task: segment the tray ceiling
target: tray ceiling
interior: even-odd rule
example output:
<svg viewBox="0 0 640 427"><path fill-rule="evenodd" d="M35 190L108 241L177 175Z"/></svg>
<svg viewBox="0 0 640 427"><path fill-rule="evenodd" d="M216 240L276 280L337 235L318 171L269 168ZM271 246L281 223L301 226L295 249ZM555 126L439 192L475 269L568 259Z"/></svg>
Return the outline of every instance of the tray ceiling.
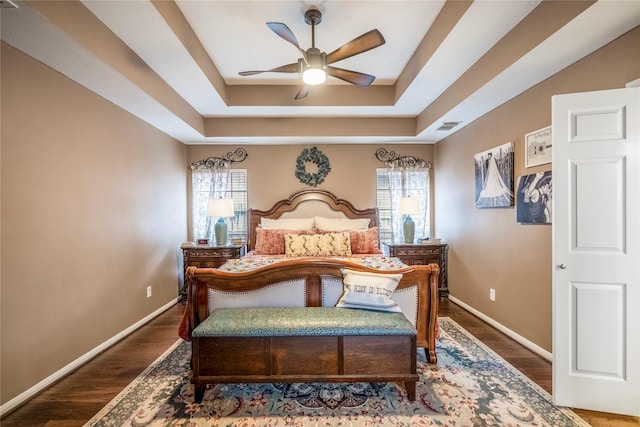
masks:
<svg viewBox="0 0 640 427"><path fill-rule="evenodd" d="M640 24L640 1L560 2L518 1L229 1L31 1L3 1L1 39L186 144L389 143L434 143L601 47ZM316 48L328 52L376 27L386 39L386 44L333 65L377 76L372 86L363 89L330 77L324 85L312 88L306 99L293 100L302 83L300 74L266 73L249 77L238 76L239 71L270 68L298 61L299 51L265 26L268 21L283 22L292 30L304 50L311 46L311 27L304 22L304 12L311 6L319 8L324 16L315 31ZM449 130L438 130L444 123L460 122Z"/></svg>

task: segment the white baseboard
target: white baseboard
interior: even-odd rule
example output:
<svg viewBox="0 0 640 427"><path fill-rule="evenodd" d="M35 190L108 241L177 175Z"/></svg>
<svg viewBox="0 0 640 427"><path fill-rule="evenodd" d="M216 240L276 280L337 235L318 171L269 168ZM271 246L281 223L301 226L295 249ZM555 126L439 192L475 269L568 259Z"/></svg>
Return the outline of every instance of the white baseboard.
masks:
<svg viewBox="0 0 640 427"><path fill-rule="evenodd" d="M67 365L22 393L0 406L0 416L4 415L61 379L96 356L100 353L120 340L133 332L177 303L179 298L175 300L171 301L157 310L151 313L147 316L93 349Z"/></svg>
<svg viewBox="0 0 640 427"><path fill-rule="evenodd" d="M523 337L479 311L461 301L453 296L449 295L449 300L459 306L470 312L492 326L530 350L537 354L546 360L552 363L552 353L544 349Z"/></svg>

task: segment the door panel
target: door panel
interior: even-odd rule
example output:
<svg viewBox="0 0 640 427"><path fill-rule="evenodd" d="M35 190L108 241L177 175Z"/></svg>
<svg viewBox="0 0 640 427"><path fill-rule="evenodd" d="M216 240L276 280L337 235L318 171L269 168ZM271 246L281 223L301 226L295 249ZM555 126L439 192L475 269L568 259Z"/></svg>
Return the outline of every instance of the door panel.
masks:
<svg viewBox="0 0 640 427"><path fill-rule="evenodd" d="M572 371L574 375L600 376L624 379L624 340L621 332L624 330L624 285L605 283L573 283L572 296L572 304L575 315L574 324L576 329L574 333L576 340L576 356L572 364ZM593 342L597 342L599 348L607 350L599 352L592 346Z"/></svg>
<svg viewBox="0 0 640 427"><path fill-rule="evenodd" d="M571 193L575 195L576 202L570 217L575 219L574 250L589 251L624 251L623 246L625 232L624 215L624 195L621 189L625 187L624 158L583 160L573 162L571 170ZM599 196L593 198L594 193Z"/></svg>
<svg viewBox="0 0 640 427"><path fill-rule="evenodd" d="M553 398L558 405L640 416L640 172L640 88L634 88L553 96L553 174L554 184L553 207Z"/></svg>

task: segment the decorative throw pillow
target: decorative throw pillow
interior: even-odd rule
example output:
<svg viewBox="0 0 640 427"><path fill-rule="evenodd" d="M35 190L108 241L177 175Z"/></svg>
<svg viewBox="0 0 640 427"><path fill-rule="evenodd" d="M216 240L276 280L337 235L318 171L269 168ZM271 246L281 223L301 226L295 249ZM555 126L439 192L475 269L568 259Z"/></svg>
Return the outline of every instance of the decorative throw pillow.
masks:
<svg viewBox="0 0 640 427"><path fill-rule="evenodd" d="M373 227L366 230L356 230L350 231L351 249L352 254L379 254L383 253L379 248L378 227Z"/></svg>
<svg viewBox="0 0 640 427"><path fill-rule="evenodd" d="M313 217L308 218L281 218L277 219L261 218L261 227L265 229L272 229L295 230L312 230L314 227L314 223L315 221Z"/></svg>
<svg viewBox="0 0 640 427"><path fill-rule="evenodd" d="M375 310L376 311L401 312L400 307L391 297L403 275L401 274L391 274L363 272L346 269L342 269L343 281L343 294L335 307Z"/></svg>
<svg viewBox="0 0 640 427"><path fill-rule="evenodd" d="M285 234L313 234L314 230L293 230L271 229L264 229L260 227L256 227L256 236L255 253L259 255L280 255L285 254Z"/></svg>
<svg viewBox="0 0 640 427"><path fill-rule="evenodd" d="M288 256L351 256L351 249L350 236L349 232L336 233L314 234L307 235L305 234L285 234L285 254Z"/></svg>
<svg viewBox="0 0 640 427"><path fill-rule="evenodd" d="M339 231L362 230L367 229L369 225L370 219L364 218L360 219L340 218L328 218L316 216L315 219L315 228L319 230L328 231Z"/></svg>

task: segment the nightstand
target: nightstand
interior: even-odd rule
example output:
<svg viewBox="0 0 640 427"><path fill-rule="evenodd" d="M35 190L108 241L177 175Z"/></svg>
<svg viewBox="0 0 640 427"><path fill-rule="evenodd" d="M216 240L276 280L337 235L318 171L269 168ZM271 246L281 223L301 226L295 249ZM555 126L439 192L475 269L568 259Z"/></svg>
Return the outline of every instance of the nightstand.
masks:
<svg viewBox="0 0 640 427"><path fill-rule="evenodd" d="M447 264L448 244L429 244L385 243L385 255L392 257L396 257L403 261L406 265L424 265L432 263L438 264L440 269L438 293L440 298L448 298L447 271Z"/></svg>
<svg viewBox="0 0 640 427"><path fill-rule="evenodd" d="M181 246L183 253L183 266L185 273L188 266L194 266L202 268L217 268L224 264L229 259L239 258L245 255L246 251L245 245L208 246L197 246L193 244L186 243ZM186 284L186 274L185 277L185 285L182 290L180 295L182 301L186 300L187 293Z"/></svg>

